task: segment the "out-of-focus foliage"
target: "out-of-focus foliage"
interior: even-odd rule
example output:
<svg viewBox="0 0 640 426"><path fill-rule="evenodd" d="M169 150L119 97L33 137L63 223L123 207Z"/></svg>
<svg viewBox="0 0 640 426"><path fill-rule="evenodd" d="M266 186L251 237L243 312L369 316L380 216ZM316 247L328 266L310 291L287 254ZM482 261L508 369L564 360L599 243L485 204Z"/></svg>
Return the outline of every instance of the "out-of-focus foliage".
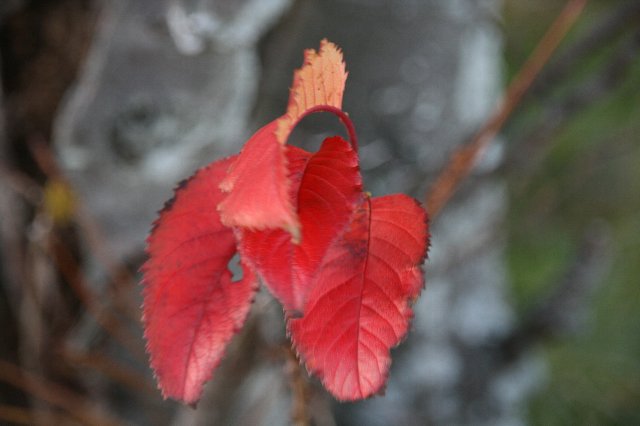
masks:
<svg viewBox="0 0 640 426"><path fill-rule="evenodd" d="M548 147L532 172L523 174L516 170L508 172L512 206L509 221L509 257L514 299L522 315L561 276L577 250L581 235L595 221L602 221L611 229L613 262L609 273L595 295L593 309L584 329L575 337L560 339L544 348L549 364L548 380L530 406L530 422L535 425L593 424L640 424L640 309L640 261L640 88L640 54L636 56L609 92L581 98L582 102L555 132L530 141ZM594 47L575 72L560 82L548 99L528 102L508 131L512 151L521 149L519 142L527 125L537 120L555 99L572 96L574 89L611 66L617 47L639 36L637 20L610 45ZM510 0L505 3L506 58L509 76L516 71L549 21L561 6L561 2ZM597 1L589 4L580 24L567 41L569 45L624 2Z"/></svg>

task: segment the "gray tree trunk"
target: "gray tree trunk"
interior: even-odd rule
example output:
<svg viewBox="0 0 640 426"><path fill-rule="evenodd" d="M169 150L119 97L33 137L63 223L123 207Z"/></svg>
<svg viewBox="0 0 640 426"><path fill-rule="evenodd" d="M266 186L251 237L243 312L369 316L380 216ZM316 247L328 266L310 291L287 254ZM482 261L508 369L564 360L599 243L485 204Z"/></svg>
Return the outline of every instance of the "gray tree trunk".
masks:
<svg viewBox="0 0 640 426"><path fill-rule="evenodd" d="M237 152L237 144L247 133L248 116L254 103L259 74L256 44L265 31L284 10L288 0L197 1L193 0L117 0L104 3L102 20L83 74L56 122L55 139L61 159L82 194L109 234L113 248L126 256L141 249L152 218L177 182L216 157Z"/></svg>
<svg viewBox="0 0 640 426"><path fill-rule="evenodd" d="M343 48L349 72L344 108L354 120L361 144L361 158L366 187L376 195L405 191L423 200L424 192L453 150L486 119L500 93L501 39L497 23L499 16L497 0L418 1L412 0L300 0L289 10L287 0L201 1L122 0L106 4L105 16L83 76L59 117L55 142L63 163L109 236L112 247L125 256L139 252L154 215L176 181L192 172L196 166L239 150L250 131L284 112L293 69L300 66L303 48L316 47L325 36ZM330 398L315 389L309 403L309 413L316 424L418 425L429 424L521 424L521 408L537 374L536 361L504 359L496 344L513 326L513 315L505 297L506 283L501 229L507 202L504 183L491 173L500 161L500 148L493 148L460 193L432 226L432 245L426 265L427 287L415 307L416 315L408 340L393 352L393 366L385 396L354 404L331 404ZM272 361L261 348L277 346L285 337L279 307L264 294L260 294L247 330L232 349L197 411L180 410L174 424L288 424L291 393L282 361ZM305 120L296 135L315 138L318 147L324 121ZM265 67L261 70L258 52Z"/></svg>

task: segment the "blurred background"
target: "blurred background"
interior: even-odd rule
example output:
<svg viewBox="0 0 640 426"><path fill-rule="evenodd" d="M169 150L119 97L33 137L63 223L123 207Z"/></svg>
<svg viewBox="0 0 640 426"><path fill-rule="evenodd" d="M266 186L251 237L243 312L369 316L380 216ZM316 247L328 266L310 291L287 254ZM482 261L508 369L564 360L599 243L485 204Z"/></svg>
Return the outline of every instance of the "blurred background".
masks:
<svg viewBox="0 0 640 426"><path fill-rule="evenodd" d="M432 244L425 266L427 281L407 340L392 352L393 364L385 395L358 403L338 404L297 362L285 334L280 305L262 290L242 333L237 335L196 410L161 398L148 365L140 321L140 267L151 222L177 182L211 160L237 152L254 130L284 113L293 70L301 65L303 48L316 48L325 36L343 48L349 76L343 105L357 127L365 186L375 195L404 191L422 201L453 152L486 123L506 87L564 6L563 1L487 0L1 0L0 17L0 424L57 425L287 425L522 425L640 425L640 0L590 0L560 47L456 195L431 224ZM293 143L315 151L323 137L343 131L333 117L316 116L305 119L293 134Z"/></svg>

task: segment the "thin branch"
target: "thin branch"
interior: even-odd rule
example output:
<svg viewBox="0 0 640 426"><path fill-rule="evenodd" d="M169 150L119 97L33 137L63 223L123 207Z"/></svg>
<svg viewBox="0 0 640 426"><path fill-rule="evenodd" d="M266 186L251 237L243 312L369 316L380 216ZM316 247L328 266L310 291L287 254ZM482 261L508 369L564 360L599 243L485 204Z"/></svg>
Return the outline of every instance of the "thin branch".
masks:
<svg viewBox="0 0 640 426"><path fill-rule="evenodd" d="M80 269L75 258L67 246L58 239L55 235L51 235L52 245L53 243L51 257L59 271L76 295L96 321L103 329L140 361L146 362L146 355L142 347L136 344L139 340L126 328L121 326L121 322L98 297L91 289L85 280L83 276L76 272Z"/></svg>
<svg viewBox="0 0 640 426"><path fill-rule="evenodd" d="M113 382L120 383L130 389L135 389L140 392L152 397L157 397L158 393L155 385L149 381L147 377L134 370L119 364L110 357L99 353L88 353L76 350L66 346L61 352L62 357L68 362L75 367L80 367L89 368L99 372L113 381Z"/></svg>
<svg viewBox="0 0 640 426"><path fill-rule="evenodd" d="M555 60L551 61L540 74L530 89L529 94L540 98L564 81L577 71L579 66L592 54L597 50L602 48L609 49L620 35L629 29L637 28L640 20L640 3L636 0L628 0L622 2L612 11L607 14L592 26L588 32L562 51Z"/></svg>
<svg viewBox="0 0 640 426"><path fill-rule="evenodd" d="M526 185L526 177L536 170L553 135L574 116L618 89L624 83L637 59L640 52L640 30L636 29L634 33L611 53L600 69L595 72L569 95L546 106L542 116L522 140L512 152L505 166L510 172L514 171L520 176L525 176L524 182L520 182L520 186Z"/></svg>
<svg viewBox="0 0 640 426"><path fill-rule="evenodd" d="M538 44L534 51L510 84L501 102L491 117L486 123L476 134L470 142L454 152L450 161L434 183L426 197L426 206L431 218L435 218L453 195L462 182L470 173L473 166L483 151L487 147L518 105L536 77L552 55L582 12L586 4L586 0L569 0L563 9Z"/></svg>
<svg viewBox="0 0 640 426"><path fill-rule="evenodd" d="M95 408L91 401L62 386L48 381L41 377L21 369L16 365L0 359L0 380L21 389L30 394L46 402L67 412L69 415L87 425L106 426L119 426L121 422Z"/></svg>
<svg viewBox="0 0 640 426"><path fill-rule="evenodd" d="M11 189L15 194L19 195L32 205L38 205L42 199L42 190L40 186L28 176L14 169L6 167L5 165L0 162L0 178L7 187Z"/></svg>
<svg viewBox="0 0 640 426"><path fill-rule="evenodd" d="M105 241L104 233L94 218L89 212L87 207L77 196L76 192L76 200L80 200L76 205L75 213L76 221L82 231L82 234L86 240L92 256L101 264L107 275L112 286L114 301L117 307L130 319L138 325L140 322L140 311L138 306L133 303L130 290L135 286L136 280L134 275L124 263L115 259Z"/></svg>
<svg viewBox="0 0 640 426"><path fill-rule="evenodd" d="M32 425L32 416L29 410L22 407L12 406L4 404L0 404L0 422L6 422L12 424Z"/></svg>
<svg viewBox="0 0 640 426"><path fill-rule="evenodd" d="M309 394L308 383L301 365L297 358L295 351L289 344L284 348L285 354L285 369L289 378L292 396L291 420L293 425L298 426L306 426L310 425L309 412L308 413Z"/></svg>
<svg viewBox="0 0 640 426"><path fill-rule="evenodd" d="M61 170L54 155L48 145L41 140L33 140L29 145L34 158L48 179L54 179L65 184L74 194L74 220L80 228L90 250L91 255L99 262L107 274L114 290L116 306L133 321L138 323L140 316L139 309L130 303L130 298L123 297L123 293L132 287L136 280L127 267L113 257L105 241L104 234L97 223L89 212L78 191L73 191L73 187Z"/></svg>

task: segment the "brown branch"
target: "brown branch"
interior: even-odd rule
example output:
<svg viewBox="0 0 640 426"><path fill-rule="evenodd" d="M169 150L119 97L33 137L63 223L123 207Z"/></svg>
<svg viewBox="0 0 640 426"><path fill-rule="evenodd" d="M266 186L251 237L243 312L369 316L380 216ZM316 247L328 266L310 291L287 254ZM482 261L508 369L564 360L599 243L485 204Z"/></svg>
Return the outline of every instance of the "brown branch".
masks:
<svg viewBox="0 0 640 426"><path fill-rule="evenodd" d="M476 134L470 142L454 152L451 159L434 183L426 197L426 207L432 219L436 217L452 196L465 178L469 175L474 164L516 108L536 77L547 62L578 18L586 5L586 0L569 0L563 9L542 38L533 52L508 87L502 101L486 123Z"/></svg>
<svg viewBox="0 0 640 426"><path fill-rule="evenodd" d="M289 378L292 395L291 420L293 425L298 426L306 426L310 425L308 406L309 402L309 392L307 380L304 372L294 350L291 345L285 345L285 369Z"/></svg>
<svg viewBox="0 0 640 426"><path fill-rule="evenodd" d="M147 377L134 370L119 364L108 356L97 353L87 353L67 347L61 350L61 356L68 362L75 367L79 367L88 368L99 372L110 379L114 382L120 383L130 389L134 389L151 397L157 397L158 393L155 385L149 381Z"/></svg>
<svg viewBox="0 0 640 426"><path fill-rule="evenodd" d="M136 280L134 276L124 264L113 257L105 241L104 234L97 223L89 212L79 193L73 190L73 186L62 172L53 153L48 145L43 140L32 140L29 146L35 160L48 179L54 179L65 184L74 195L74 220L80 228L90 250L91 255L100 263L107 275L114 291L116 306L134 322L139 323L140 313L138 307L131 304L130 298L124 297L123 293L132 287Z"/></svg>
<svg viewBox="0 0 640 426"><path fill-rule="evenodd" d="M71 416L86 425L107 426L116 426L122 424L120 421L106 414L101 412L87 399L58 384L50 382L41 377L21 369L16 365L0 359L0 380L21 389L30 394L48 403L65 411Z"/></svg>
<svg viewBox="0 0 640 426"><path fill-rule="evenodd" d="M515 172L524 180L519 184L520 188L525 185L528 177L536 170L549 147L552 138L570 119L621 87L631 71L640 51L640 29L636 29L630 37L618 46L609 56L600 69L596 71L577 88L565 97L545 106L541 116L518 144L516 140L517 149L512 150L504 167L510 172Z"/></svg>
<svg viewBox="0 0 640 426"><path fill-rule="evenodd" d="M578 67L598 49L609 49L622 34L629 29L637 28L640 21L640 3L636 0L627 0L622 2L592 26L590 30L557 55L556 59L550 62L540 74L529 90L529 94L537 98L542 97L579 71Z"/></svg>
<svg viewBox="0 0 640 426"><path fill-rule="evenodd" d="M12 406L4 404L0 404L0 422L6 422L12 424L17 424L30 425L33 423L31 414L29 410L25 408L21 407Z"/></svg>
<svg viewBox="0 0 640 426"><path fill-rule="evenodd" d="M86 241L92 255L102 266L111 282L115 304L126 316L138 325L140 322L140 311L138 306L134 304L131 296L131 289L135 286L136 280L134 275L124 263L115 259L107 245L102 229L90 213L81 199L77 197L78 192L75 192L78 201L75 212L76 218L76 222L79 226Z"/></svg>
<svg viewBox="0 0 640 426"><path fill-rule="evenodd" d="M42 199L42 190L40 186L28 176L14 169L7 167L0 162L0 178L7 187L16 194L19 195L28 202L33 205L38 205Z"/></svg>
<svg viewBox="0 0 640 426"><path fill-rule="evenodd" d="M141 346L135 343L140 340L130 332L128 328L122 326L120 321L108 308L91 289L82 275L77 272L80 268L70 249L54 235L52 233L51 238L52 247L50 256L59 271L86 309L94 318L99 325L112 337L140 361L146 362L146 355Z"/></svg>

